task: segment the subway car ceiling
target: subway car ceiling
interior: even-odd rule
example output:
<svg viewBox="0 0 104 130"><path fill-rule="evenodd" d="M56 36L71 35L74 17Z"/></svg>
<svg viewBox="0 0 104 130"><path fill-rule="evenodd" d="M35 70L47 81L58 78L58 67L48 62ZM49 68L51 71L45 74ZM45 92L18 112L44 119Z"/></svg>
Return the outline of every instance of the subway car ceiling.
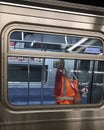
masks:
<svg viewBox="0 0 104 130"><path fill-rule="evenodd" d="M85 13L99 15L103 15L104 11L103 6L104 8L104 4L102 4L102 3L98 1L99 2L95 1L97 2L86 1L88 0L84 1L80 1L72 0L67 1L69 0L37 0L39 1L35 0L18 0L20 1L7 0L3 1L5 0L0 0L0 2L7 2L17 4L27 5L31 6L35 6L47 8L57 9L61 10L72 11L76 12Z"/></svg>
<svg viewBox="0 0 104 130"><path fill-rule="evenodd" d="M91 54L102 55L102 44L100 39L91 38L78 36L59 35L51 34L34 33L23 32L15 31L17 32L13 32L10 37L10 48L14 50L20 49L18 50L25 49L29 49L41 51L62 52L70 53L73 52L80 53ZM23 44L23 46L19 45L22 44ZM22 37L23 35L24 37L24 38ZM25 40L22 40L23 39ZM23 41L20 41L21 40ZM25 43L22 43L23 42Z"/></svg>

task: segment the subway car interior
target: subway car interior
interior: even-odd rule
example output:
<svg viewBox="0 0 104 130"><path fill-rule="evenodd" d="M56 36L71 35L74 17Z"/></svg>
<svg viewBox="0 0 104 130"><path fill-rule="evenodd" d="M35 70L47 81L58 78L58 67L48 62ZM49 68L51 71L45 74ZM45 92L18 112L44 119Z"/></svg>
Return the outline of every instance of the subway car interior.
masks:
<svg viewBox="0 0 104 130"><path fill-rule="evenodd" d="M60 59L58 58L51 58L33 57L9 56L8 59L8 96L9 102L13 105L30 105L55 104L56 98L55 100L54 91L55 79L56 73ZM76 56L78 53L83 54L98 55L102 55L102 40L98 38L81 36L73 35L64 35L45 33L37 33L29 32L15 31L10 34L10 42L9 46L10 50L29 50L39 52L57 52L60 54L61 52L70 53L76 53ZM103 73L104 67L104 62L102 61L78 59L65 59L63 58L65 65L64 65L66 72L62 72L70 78L74 78L78 81L78 85L79 93L81 97L81 104L92 104L101 102L103 100L104 90L104 71ZM83 88L86 88L83 93Z"/></svg>

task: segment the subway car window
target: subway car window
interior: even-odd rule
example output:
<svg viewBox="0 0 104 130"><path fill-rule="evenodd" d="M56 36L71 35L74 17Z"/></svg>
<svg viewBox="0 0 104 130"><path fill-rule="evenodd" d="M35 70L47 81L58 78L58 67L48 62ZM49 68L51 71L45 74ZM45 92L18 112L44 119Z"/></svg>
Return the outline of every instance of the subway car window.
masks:
<svg viewBox="0 0 104 130"><path fill-rule="evenodd" d="M53 34L39 33L35 33L25 32L15 31L17 32L12 32L10 36L9 49L12 50L32 50L38 51L51 52L56 52L73 53L71 52L86 54L90 54L101 55L103 53L102 50L103 46L102 45L102 41L98 38L89 37L73 35L63 35Z"/></svg>
<svg viewBox="0 0 104 130"><path fill-rule="evenodd" d="M9 56L8 59L8 98L9 102L13 105L57 105L86 104L96 104L100 103L103 99L104 91L104 62L102 61L89 60L77 59L63 59L49 58L23 57Z"/></svg>

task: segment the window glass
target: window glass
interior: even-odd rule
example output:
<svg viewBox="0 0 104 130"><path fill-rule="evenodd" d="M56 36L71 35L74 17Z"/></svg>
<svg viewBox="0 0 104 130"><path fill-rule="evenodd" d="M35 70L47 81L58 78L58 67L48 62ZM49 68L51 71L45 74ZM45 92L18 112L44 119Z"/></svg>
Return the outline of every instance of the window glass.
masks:
<svg viewBox="0 0 104 130"><path fill-rule="evenodd" d="M102 50L102 43L100 39L88 37L76 36L65 35L51 34L39 33L21 32L15 31L17 32L13 32L10 36L9 48L13 50L30 50L41 51L48 52L46 51L57 52L71 53L73 52L77 53L92 54L101 55L103 53Z"/></svg>
<svg viewBox="0 0 104 130"><path fill-rule="evenodd" d="M57 105L55 104L60 105L60 104L64 105L75 104L92 104L101 102L103 98L104 80L104 62L102 61L85 60L71 59L65 59L43 58L20 57L16 57L12 56L14 57L8 57L8 98L9 102L13 105Z"/></svg>

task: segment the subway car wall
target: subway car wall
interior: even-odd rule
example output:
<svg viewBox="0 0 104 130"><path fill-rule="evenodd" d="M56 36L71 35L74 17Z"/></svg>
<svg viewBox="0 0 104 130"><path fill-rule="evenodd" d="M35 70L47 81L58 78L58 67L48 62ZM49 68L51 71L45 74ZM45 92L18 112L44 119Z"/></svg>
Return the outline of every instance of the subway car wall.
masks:
<svg viewBox="0 0 104 130"><path fill-rule="evenodd" d="M53 0L22 0L10 2L0 1L0 130L48 130L89 130L102 130L104 127L104 8L102 7L69 2L65 1Z"/></svg>

